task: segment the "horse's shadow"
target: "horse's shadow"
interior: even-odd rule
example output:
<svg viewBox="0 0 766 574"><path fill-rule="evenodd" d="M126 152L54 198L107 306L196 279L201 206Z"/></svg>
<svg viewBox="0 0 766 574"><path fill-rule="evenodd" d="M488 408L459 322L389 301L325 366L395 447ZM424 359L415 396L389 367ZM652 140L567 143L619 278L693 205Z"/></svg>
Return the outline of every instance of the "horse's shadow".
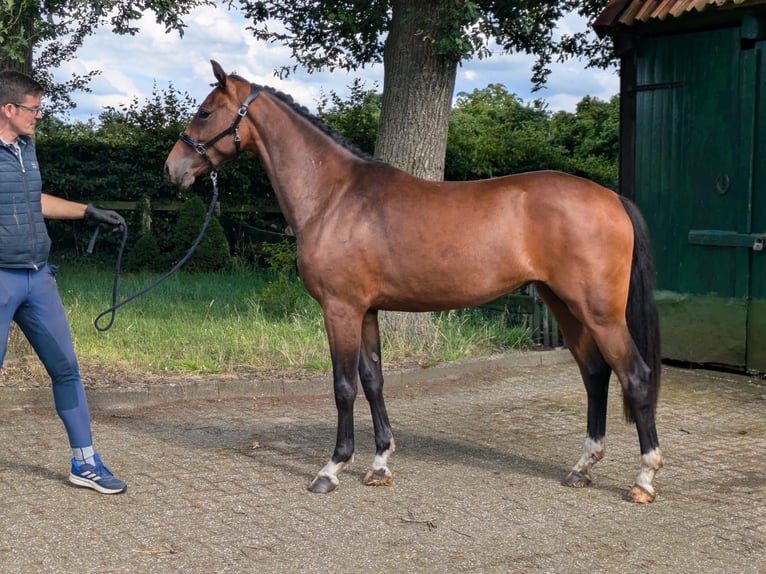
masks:
<svg viewBox="0 0 766 574"><path fill-rule="evenodd" d="M330 457L335 439L336 428L328 424L293 420L289 422L261 413L252 420L235 422L207 420L196 426L170 419L159 419L154 416L145 417L139 414L110 419L113 424L124 427L131 432L139 432L151 436L154 440L167 441L185 449L227 451L237 456L245 456L262 472L274 471L292 476L307 484ZM442 478L445 464L466 466L493 472L508 473L558 482L565 477L569 469L566 462L558 463L548 459L530 455L510 440L503 441L503 449L479 444L457 436L438 436L432 433L405 429L395 432L397 451L392 460L393 473L406 472L409 464L432 463L435 476ZM363 477L374 455L374 439L370 428L361 425L357 428L355 462L346 469L344 476ZM604 484L599 488L611 488Z"/></svg>

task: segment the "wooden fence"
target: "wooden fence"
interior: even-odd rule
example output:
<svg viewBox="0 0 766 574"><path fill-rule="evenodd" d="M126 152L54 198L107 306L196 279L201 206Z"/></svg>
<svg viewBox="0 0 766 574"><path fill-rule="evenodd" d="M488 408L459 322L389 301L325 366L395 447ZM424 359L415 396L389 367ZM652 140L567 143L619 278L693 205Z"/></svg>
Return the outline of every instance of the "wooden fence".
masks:
<svg viewBox="0 0 766 574"><path fill-rule="evenodd" d="M160 212L171 213L180 210L182 202L153 202L148 197L140 201L107 201L97 202L99 207L115 210L119 212L130 211L139 211L142 231L146 232L151 228L152 212ZM223 214L234 215L276 214L281 213L278 203L272 199L266 198L258 199L253 203L249 204L231 205L222 206L220 200L216 205L215 213L219 216Z"/></svg>

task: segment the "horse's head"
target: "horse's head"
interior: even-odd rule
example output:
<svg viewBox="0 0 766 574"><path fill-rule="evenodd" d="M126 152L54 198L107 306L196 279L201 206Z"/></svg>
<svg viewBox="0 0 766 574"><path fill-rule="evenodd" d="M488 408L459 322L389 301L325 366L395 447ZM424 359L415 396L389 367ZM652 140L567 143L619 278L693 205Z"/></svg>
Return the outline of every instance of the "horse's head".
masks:
<svg viewBox="0 0 766 574"><path fill-rule="evenodd" d="M198 175L217 169L222 164L238 155L240 148L240 122L246 115L248 106L258 94L259 88L236 76L227 76L218 62L211 61L217 83L214 88L202 103L186 130L182 133L168 156L165 165L165 175L168 180L185 188L191 185Z"/></svg>

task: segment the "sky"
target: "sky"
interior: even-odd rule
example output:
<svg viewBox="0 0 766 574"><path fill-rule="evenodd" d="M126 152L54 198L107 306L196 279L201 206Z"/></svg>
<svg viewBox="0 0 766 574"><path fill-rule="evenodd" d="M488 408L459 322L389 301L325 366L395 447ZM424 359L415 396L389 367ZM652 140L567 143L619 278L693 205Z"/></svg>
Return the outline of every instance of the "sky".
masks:
<svg viewBox="0 0 766 574"><path fill-rule="evenodd" d="M220 7L202 6L183 19L187 26L182 38L176 32L166 34L163 26L156 24L151 13L139 22L140 33L134 36L116 36L105 28L86 40L76 59L63 65L53 76L60 81L69 79L73 73L83 73L96 69L102 72L90 82L91 93L77 93L72 96L78 107L70 113L70 119L83 121L97 117L106 106L118 107L137 98L140 104L150 97L155 85L161 91L171 86L182 93L186 93L200 103L210 90L213 79L210 59L218 61L226 72L235 72L252 82L271 86L291 95L299 103L314 111L322 94L336 93L343 99L349 95L348 87L358 77L368 89L383 88L383 66L378 65L351 72L340 71L308 73L299 69L287 79L277 78L274 71L282 66L295 64L287 47L257 41L246 28L247 23L240 15ZM550 109L573 111L577 102L587 94L606 101L619 92L619 79L615 70L587 69L584 63L576 60L554 65L545 89L533 93L530 80L533 59L523 54L496 54L487 59L465 62L458 69L455 94L480 89L497 82L526 102L542 97ZM583 30L587 23L575 16L563 20L560 31Z"/></svg>

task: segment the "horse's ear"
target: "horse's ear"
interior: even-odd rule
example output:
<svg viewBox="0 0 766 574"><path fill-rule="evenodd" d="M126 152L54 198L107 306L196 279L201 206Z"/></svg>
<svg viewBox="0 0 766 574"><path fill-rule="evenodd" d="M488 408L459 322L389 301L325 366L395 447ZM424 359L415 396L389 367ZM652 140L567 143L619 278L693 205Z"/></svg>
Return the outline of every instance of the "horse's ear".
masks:
<svg viewBox="0 0 766 574"><path fill-rule="evenodd" d="M227 77L220 64L214 60L210 60L213 68L214 75L218 83L221 88L225 88L227 81Z"/></svg>

